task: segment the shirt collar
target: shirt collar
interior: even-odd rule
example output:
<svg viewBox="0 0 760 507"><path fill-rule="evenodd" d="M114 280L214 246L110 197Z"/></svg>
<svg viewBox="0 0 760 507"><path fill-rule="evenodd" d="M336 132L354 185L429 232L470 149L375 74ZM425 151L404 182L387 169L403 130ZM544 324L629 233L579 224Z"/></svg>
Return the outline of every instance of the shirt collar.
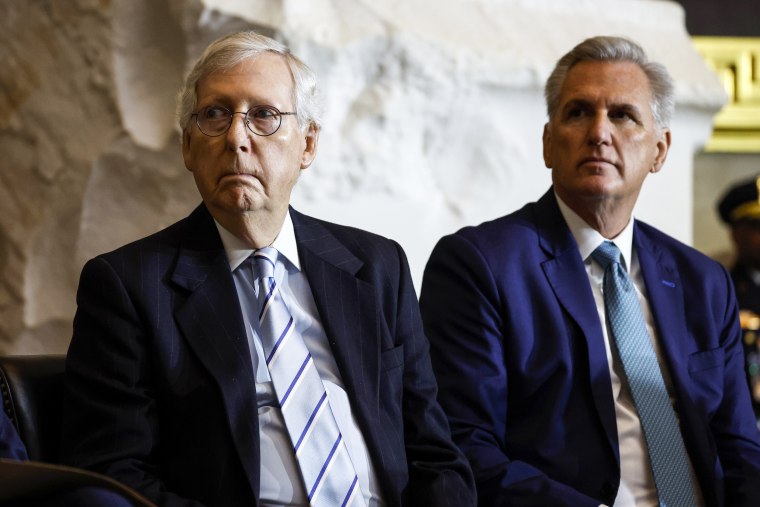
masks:
<svg viewBox="0 0 760 507"><path fill-rule="evenodd" d="M589 225L565 203L562 200L555 192L555 196L559 205L560 211L576 241L582 259L586 261L593 252L602 242L607 241L601 234ZM633 220L631 217L625 227L618 236L609 240L613 242L621 252L622 258L622 264L628 272L630 269L632 256L633 238Z"/></svg>
<svg viewBox="0 0 760 507"><path fill-rule="evenodd" d="M288 211L280 231L271 246L277 250L281 256L283 256L289 260L297 270L301 270L295 234L293 225L289 211ZM245 243L214 220L216 226L221 238L229 264L231 272L233 271L255 251L249 248Z"/></svg>

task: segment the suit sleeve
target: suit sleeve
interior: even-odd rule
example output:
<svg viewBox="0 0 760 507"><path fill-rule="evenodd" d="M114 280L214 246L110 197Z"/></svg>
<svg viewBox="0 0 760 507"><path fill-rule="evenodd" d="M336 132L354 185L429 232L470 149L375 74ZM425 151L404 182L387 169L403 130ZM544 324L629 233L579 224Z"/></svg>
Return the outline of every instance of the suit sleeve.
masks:
<svg viewBox="0 0 760 507"><path fill-rule="evenodd" d="M716 443L721 466L724 474L724 483L725 505L740 507L756 506L760 497L760 437L751 405L745 373L745 366L741 331L739 323L737 306L728 273L723 269L728 295L728 304L722 321L724 362L723 369L724 375L723 396L716 412L710 420L711 432Z"/></svg>
<svg viewBox="0 0 760 507"><path fill-rule="evenodd" d="M61 457L63 462L107 475L136 489L159 505L170 507L202 507L199 503L181 498L169 493L158 478L159 471L154 457L160 444L158 440L158 416L146 336L147 332L119 276L105 260L97 258L86 264L81 275L77 298L78 307L74 322L73 335L66 361L66 379Z"/></svg>
<svg viewBox="0 0 760 507"><path fill-rule="evenodd" d="M404 437L409 473L409 486L404 495L404 505L433 505L443 507L463 507L475 505L475 489L471 470L462 454L452 441L445 415L436 398L437 386L430 361L428 342L424 334L417 300L405 255L400 246L396 245L401 268L399 283L397 314L395 330L397 343L403 343L404 359L403 388L403 407Z"/></svg>
<svg viewBox="0 0 760 507"><path fill-rule="evenodd" d="M538 467L523 461L511 459L505 443L508 416L511 408L509 404L509 375L505 361L505 343L516 338L504 334L509 327L502 314L502 301L508 288L499 286L483 256L473 244L460 235L444 237L435 248L425 269L420 302L425 331L430 341L432 361L439 384L441 403L448 417L454 440L464 452L473 468L480 506L511 506L598 507L601 503L544 474Z"/></svg>

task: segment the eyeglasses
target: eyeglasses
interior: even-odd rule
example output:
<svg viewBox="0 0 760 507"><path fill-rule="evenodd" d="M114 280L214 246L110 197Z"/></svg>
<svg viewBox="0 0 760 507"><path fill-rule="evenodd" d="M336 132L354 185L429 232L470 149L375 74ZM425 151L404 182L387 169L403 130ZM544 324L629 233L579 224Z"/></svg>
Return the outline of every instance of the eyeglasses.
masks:
<svg viewBox="0 0 760 507"><path fill-rule="evenodd" d="M211 137L216 137L224 134L229 130L234 114L243 114L246 127L255 134L261 136L269 136L275 133L280 127L283 115L296 115L296 112L282 112L273 106L267 105L260 105L252 107L246 112L239 112L231 111L225 107L213 105L205 107L196 113L192 113L191 117L195 117L197 126L202 133Z"/></svg>

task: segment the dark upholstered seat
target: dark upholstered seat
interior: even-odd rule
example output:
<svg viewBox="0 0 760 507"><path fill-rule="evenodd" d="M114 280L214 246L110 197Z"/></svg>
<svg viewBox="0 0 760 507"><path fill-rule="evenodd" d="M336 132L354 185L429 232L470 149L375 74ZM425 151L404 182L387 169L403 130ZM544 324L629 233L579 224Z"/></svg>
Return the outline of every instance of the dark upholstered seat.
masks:
<svg viewBox="0 0 760 507"><path fill-rule="evenodd" d="M15 426L27 449L30 461L0 460L0 505L12 500L12 505L39 505L40 494L44 500L54 501L53 505L131 505L137 507L156 507L135 491L109 477L79 469L57 465L61 431L65 360L65 355L38 355L34 356L0 356L0 388L4 403L3 409Z"/></svg>
<svg viewBox="0 0 760 507"><path fill-rule="evenodd" d="M58 462L62 412L62 401L64 389L64 375L65 355L38 355L36 356L10 356L0 357L0 388L4 401L3 409L17 428L19 435L26 446L30 459L54 463Z"/></svg>

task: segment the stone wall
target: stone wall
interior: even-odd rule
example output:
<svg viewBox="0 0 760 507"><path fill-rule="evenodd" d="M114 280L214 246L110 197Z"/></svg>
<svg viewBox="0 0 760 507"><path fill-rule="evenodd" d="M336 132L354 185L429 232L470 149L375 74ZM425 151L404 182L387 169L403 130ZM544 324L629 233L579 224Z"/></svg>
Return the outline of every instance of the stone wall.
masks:
<svg viewBox="0 0 760 507"><path fill-rule="evenodd" d="M638 215L689 243L691 239L692 157L709 133L711 115L724 101L720 86L691 46L678 4L654 0L449 0L445 2L426 0L4 0L0 10L0 154L0 353L65 352L69 339L79 272L86 259L162 228L188 213L200 201L191 177L183 167L173 115L174 96L185 73L209 41L234 30L252 28L285 42L317 72L328 108L316 163L303 175L293 199L297 209L331 220L362 227L398 240L407 251L417 285L429 253L438 237L458 228L509 212L540 196L549 186L549 171L543 167L540 138L545 117L541 86L557 58L584 37L597 34L621 34L635 38L657 59L667 63L678 83L678 112L674 122L674 146L665 169L645 185Z"/></svg>

